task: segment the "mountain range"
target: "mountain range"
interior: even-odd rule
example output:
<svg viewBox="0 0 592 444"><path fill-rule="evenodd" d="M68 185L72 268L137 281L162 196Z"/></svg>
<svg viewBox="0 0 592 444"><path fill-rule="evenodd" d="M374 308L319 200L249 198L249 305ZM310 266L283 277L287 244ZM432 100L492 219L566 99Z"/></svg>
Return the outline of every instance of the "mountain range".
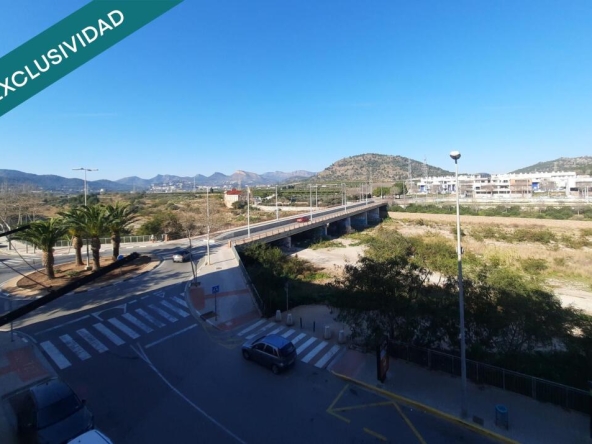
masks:
<svg viewBox="0 0 592 444"><path fill-rule="evenodd" d="M158 187L172 187L178 190L188 190L201 186L231 187L319 181L320 182L338 182L371 181L375 183L405 180L409 177L442 176L454 175L454 173L406 157L368 153L340 159L319 173L301 170L290 172L277 171L260 174L239 170L230 175L217 172L208 177L200 174L194 176L158 175L150 179L144 179L134 176L123 178L115 181L105 180L86 181L90 192L97 192L102 189L108 192L122 192L143 191ZM84 188L84 180L76 178L66 178L54 175L38 175L12 170L0 169L0 186L9 188L28 187L34 190L69 193L81 193ZM579 174L592 174L592 155L573 158L561 158L551 161L538 163L512 172L513 173L567 171L575 171Z"/></svg>

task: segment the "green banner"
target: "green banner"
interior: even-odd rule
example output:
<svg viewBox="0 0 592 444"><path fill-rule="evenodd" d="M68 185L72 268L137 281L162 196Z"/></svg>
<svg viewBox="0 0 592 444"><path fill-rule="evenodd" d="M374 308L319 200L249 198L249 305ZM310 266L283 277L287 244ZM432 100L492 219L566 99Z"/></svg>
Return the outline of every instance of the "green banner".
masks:
<svg viewBox="0 0 592 444"><path fill-rule="evenodd" d="M0 117L6 113L101 53L183 1L184 0L93 0L88 4L11 52L0 59Z"/></svg>

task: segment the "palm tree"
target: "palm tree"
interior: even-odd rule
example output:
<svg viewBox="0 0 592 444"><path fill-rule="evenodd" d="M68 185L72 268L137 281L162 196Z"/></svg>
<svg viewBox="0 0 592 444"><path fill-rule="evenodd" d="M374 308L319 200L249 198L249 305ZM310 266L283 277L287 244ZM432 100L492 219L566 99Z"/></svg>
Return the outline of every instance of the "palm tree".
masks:
<svg viewBox="0 0 592 444"><path fill-rule="evenodd" d="M93 265L93 271L97 271L100 270L100 249L101 247L100 236L105 234L108 230L107 221L107 216L105 207L101 205L93 205L91 206L83 206L79 208L79 210L84 221L84 230L86 234L90 239L90 246L92 251Z"/></svg>
<svg viewBox="0 0 592 444"><path fill-rule="evenodd" d="M117 203L114 205L107 205L105 208L107 220L107 226L111 236L112 250L112 259L115 261L119 255L119 252L122 232L125 232L129 225L136 221L139 217L135 214L135 210L129 205Z"/></svg>
<svg viewBox="0 0 592 444"><path fill-rule="evenodd" d="M46 273L49 279L55 279L54 266L54 257L53 255L55 243L66 234L68 229L61 218L50 218L50 219L32 222L29 229L28 229L13 236L18 239L29 242L39 249L43 252L42 258Z"/></svg>
<svg viewBox="0 0 592 444"><path fill-rule="evenodd" d="M69 211L57 213L63 218L68 228L68 232L72 238L72 244L75 250L75 263L78 267L83 265L82 255L81 251L83 246L83 237L85 234L85 218L83 213L81 213L80 208L74 208Z"/></svg>

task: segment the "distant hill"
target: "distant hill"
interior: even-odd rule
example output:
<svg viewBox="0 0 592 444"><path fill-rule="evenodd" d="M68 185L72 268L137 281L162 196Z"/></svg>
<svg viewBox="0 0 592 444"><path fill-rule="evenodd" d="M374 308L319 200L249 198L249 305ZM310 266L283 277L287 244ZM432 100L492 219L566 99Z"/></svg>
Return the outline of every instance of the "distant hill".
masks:
<svg viewBox="0 0 592 444"><path fill-rule="evenodd" d="M565 171L574 171L578 174L592 174L592 156L584 156L580 157L574 157L572 158L562 157L552 161L540 162L530 166L513 171L510 173L529 173L542 172Z"/></svg>
<svg viewBox="0 0 592 444"><path fill-rule="evenodd" d="M391 182L399 180L406 180L409 176L409 165L411 165L411 176L415 178L429 176L442 176L453 175L453 172L419 162L402 156L398 156L377 154L363 154L342 159L334 163L327 168L316 175L313 180L326 182L335 181L366 181L371 179L374 182Z"/></svg>

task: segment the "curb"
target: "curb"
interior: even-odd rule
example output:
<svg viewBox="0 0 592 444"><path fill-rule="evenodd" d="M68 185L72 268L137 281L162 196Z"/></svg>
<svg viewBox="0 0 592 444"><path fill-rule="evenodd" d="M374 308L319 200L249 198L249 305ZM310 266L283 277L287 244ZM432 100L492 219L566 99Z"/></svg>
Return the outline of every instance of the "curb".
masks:
<svg viewBox="0 0 592 444"><path fill-rule="evenodd" d="M189 289L193 280L193 278L186 283L185 290L185 300L193 316L198 320L200 320L221 331L216 324L212 323L209 319L203 319L201 313L195 308L191 302ZM205 258L202 257L196 265L196 278L198 272L202 269L205 264Z"/></svg>
<svg viewBox="0 0 592 444"><path fill-rule="evenodd" d="M456 424L490 438L509 444L520 444L519 442L512 439L459 418L426 405L383 389L376 387L364 382L336 372L332 370L330 370L334 375L344 380L380 394L394 400L414 407L425 412L441 418L449 422Z"/></svg>

